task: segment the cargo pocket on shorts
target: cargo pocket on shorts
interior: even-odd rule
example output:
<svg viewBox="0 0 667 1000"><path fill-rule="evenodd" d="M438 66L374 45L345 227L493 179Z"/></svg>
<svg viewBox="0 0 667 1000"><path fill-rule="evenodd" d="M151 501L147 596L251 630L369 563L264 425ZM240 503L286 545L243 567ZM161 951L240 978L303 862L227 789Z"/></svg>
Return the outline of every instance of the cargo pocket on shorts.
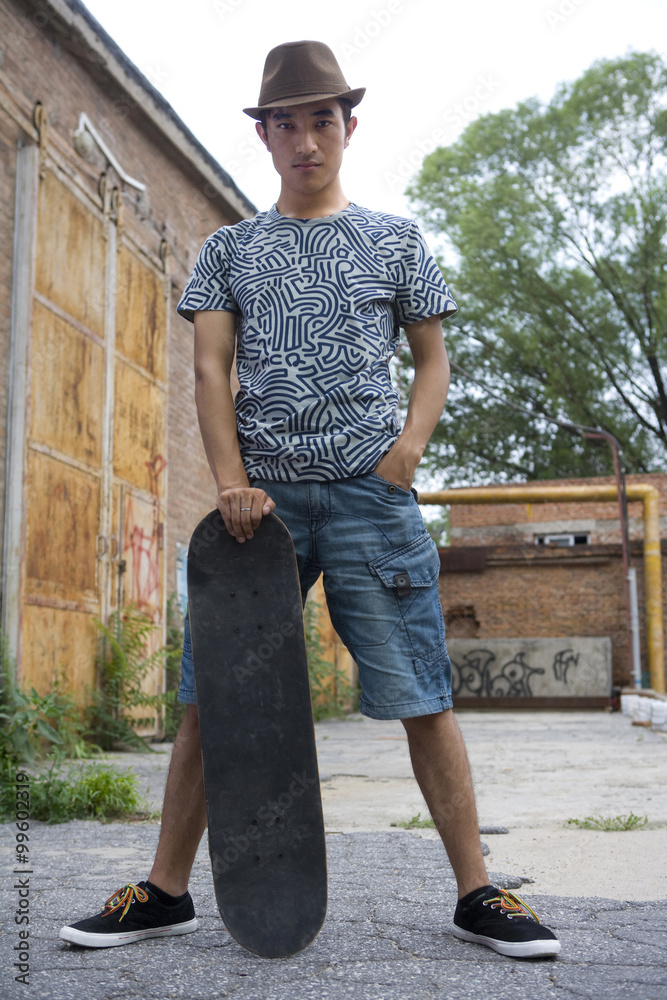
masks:
<svg viewBox="0 0 667 1000"><path fill-rule="evenodd" d="M428 533L424 531L403 546L385 553L368 563L371 572L378 577L384 586L395 594L397 611L401 616L413 655L416 672L422 671L431 656L444 647L444 629L437 591L437 581L440 570L440 562L436 546Z"/></svg>
<svg viewBox="0 0 667 1000"><path fill-rule="evenodd" d="M398 548L383 554L368 563L370 570L381 579L385 586L395 588L399 597L407 596L413 588L430 588L438 577L440 569L440 563L436 545L425 530L409 542Z"/></svg>

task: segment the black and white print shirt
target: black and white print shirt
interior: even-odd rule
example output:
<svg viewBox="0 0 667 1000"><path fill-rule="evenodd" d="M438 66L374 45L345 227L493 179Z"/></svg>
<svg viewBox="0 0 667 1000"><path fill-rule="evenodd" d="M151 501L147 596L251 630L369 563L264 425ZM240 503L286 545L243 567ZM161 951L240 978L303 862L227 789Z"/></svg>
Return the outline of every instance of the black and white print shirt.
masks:
<svg viewBox="0 0 667 1000"><path fill-rule="evenodd" d="M303 220L282 217L275 206L251 219L218 230L206 240L177 308L181 315L193 322L195 310L225 310L240 314L236 365L241 389L236 398L237 423L242 456L248 475L274 481L314 480L324 481L361 475L373 469L400 433L397 393L391 383L389 364L399 343L399 328L435 315L450 316L458 308L418 227L414 221L353 205L328 217Z"/></svg>

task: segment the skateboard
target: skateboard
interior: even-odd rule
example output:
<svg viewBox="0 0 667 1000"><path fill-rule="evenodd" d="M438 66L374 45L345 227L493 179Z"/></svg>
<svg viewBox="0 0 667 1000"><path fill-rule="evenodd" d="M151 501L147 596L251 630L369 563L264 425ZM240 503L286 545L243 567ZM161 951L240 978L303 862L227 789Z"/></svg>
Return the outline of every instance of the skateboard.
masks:
<svg viewBox="0 0 667 1000"><path fill-rule="evenodd" d="M313 942L324 921L327 902L326 850L304 634L301 594L294 547L287 528L275 514L266 515L252 538L241 544L228 533L217 509L202 520L191 538L187 564L189 617L199 714L210 853L217 904L228 931L244 948L263 957L275 958L293 955Z"/></svg>

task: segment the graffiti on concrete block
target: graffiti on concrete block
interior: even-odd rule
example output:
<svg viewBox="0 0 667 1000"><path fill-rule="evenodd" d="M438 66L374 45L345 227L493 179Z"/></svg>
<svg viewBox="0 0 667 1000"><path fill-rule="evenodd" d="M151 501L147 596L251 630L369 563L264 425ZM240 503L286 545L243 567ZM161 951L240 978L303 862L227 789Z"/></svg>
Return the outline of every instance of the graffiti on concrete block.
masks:
<svg viewBox="0 0 667 1000"><path fill-rule="evenodd" d="M495 654L488 649L478 648L465 654L462 662L456 663L452 658L453 692L455 696L460 694L498 697L503 696L532 696L531 677L535 674L545 674L542 668L533 668L525 662L525 653L519 652L510 660L505 663L499 662Z"/></svg>
<svg viewBox="0 0 667 1000"><path fill-rule="evenodd" d="M579 654L575 654L571 648L559 651L556 655L553 662L553 671L555 680L567 684L568 678L568 672L571 668L575 671L579 663Z"/></svg>
<svg viewBox="0 0 667 1000"><path fill-rule="evenodd" d="M520 697L607 694L610 686L610 639L586 637L569 641L565 646L562 639L488 640L483 645L477 640L452 639L447 643L452 666L452 692L454 696L505 697Z"/></svg>

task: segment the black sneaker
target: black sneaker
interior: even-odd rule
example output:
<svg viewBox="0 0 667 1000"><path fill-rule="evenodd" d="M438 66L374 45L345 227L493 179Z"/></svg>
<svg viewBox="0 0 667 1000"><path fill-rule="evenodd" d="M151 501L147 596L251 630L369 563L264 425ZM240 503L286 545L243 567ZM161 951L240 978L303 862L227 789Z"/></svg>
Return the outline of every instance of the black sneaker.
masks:
<svg viewBox="0 0 667 1000"><path fill-rule="evenodd" d="M176 898L174 903L163 902L151 888L143 880L137 884L126 884L107 900L101 913L73 924L62 927L59 933L60 938L78 945L96 948L119 946L147 938L169 936L189 933L196 930L198 925L191 896L188 892ZM166 900L167 894L160 892L161 897Z"/></svg>
<svg viewBox="0 0 667 1000"><path fill-rule="evenodd" d="M504 955L516 957L556 956L560 951L561 945L553 932L541 924L533 910L512 892L489 885L468 894L458 902L454 917L453 933L457 938L485 945Z"/></svg>

